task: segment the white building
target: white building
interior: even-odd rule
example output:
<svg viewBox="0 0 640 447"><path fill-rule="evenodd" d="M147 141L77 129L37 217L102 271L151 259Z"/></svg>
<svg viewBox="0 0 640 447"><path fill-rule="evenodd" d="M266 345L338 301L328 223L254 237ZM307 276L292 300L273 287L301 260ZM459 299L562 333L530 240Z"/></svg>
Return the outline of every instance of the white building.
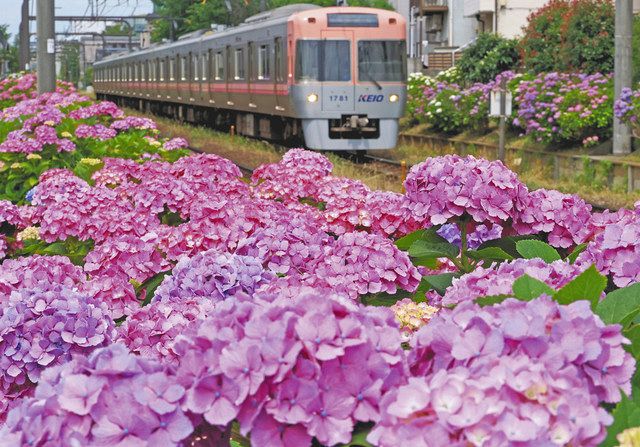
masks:
<svg viewBox="0 0 640 447"><path fill-rule="evenodd" d="M391 5L408 19L408 54L413 63L409 68L417 71L424 67L437 71L450 67L466 47L473 43L479 33L496 31L502 36L511 38L521 35L529 15L546 4L550 0L390 0ZM640 0L633 0L635 13L640 12Z"/></svg>

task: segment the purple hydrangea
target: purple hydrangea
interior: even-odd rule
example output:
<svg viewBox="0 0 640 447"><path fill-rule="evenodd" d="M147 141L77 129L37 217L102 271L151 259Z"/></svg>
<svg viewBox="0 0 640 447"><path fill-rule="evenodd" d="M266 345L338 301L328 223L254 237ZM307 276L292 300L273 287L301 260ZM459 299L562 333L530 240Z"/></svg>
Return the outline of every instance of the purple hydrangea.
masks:
<svg viewBox="0 0 640 447"><path fill-rule="evenodd" d="M110 344L115 335L115 326L105 305L99 301L86 295L61 286L50 286L47 290L31 289L25 288L13 291L9 297L0 304L0 392L11 394L38 382L43 369L69 360L73 354L90 352L96 348Z"/></svg>
<svg viewBox="0 0 640 447"><path fill-rule="evenodd" d="M264 270L261 261L253 257L227 253L213 249L198 253L194 257L181 259L173 270L171 275L167 276L157 290L154 299L169 302L178 302L195 298L210 300L214 302L221 301L237 293L242 292L251 295L257 288L273 279L274 275Z"/></svg>
<svg viewBox="0 0 640 447"><path fill-rule="evenodd" d="M194 423L181 408L185 393L184 387L177 383L175 376L158 363L142 359L128 352L122 344L113 344L96 351L88 356L78 356L64 365L48 369L43 375L34 397L23 400L20 405L11 411L4 426L0 430L0 445L70 445L157 446L180 447L194 431Z"/></svg>

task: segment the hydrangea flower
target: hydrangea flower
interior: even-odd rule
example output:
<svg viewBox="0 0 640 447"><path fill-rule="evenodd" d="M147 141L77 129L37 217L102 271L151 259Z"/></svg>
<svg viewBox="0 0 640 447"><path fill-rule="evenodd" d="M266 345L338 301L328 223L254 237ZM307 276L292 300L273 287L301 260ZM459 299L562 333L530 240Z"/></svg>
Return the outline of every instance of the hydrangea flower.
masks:
<svg viewBox="0 0 640 447"><path fill-rule="evenodd" d="M401 332L402 330L403 341L409 341L414 333L423 326L428 323L433 316L438 312L438 308L429 305L425 302L416 303L408 298L406 298L395 303L390 309L394 312L396 319L400 324Z"/></svg>
<svg viewBox="0 0 640 447"><path fill-rule="evenodd" d="M171 274L165 278L157 290L154 299L169 302L178 302L191 299L210 300L214 302L223 300L239 292L251 295L257 288L273 279L274 275L264 270L261 262L256 258L221 252L213 249L196 254L193 258L182 258L174 268Z"/></svg>
<svg viewBox="0 0 640 447"><path fill-rule="evenodd" d="M194 423L181 408L186 390L176 382L175 376L156 362L144 360L128 352L122 344L114 344L96 351L87 357L80 355L64 365L48 369L36 390L34 397L23 400L20 405L11 411L6 423L0 430L0 445L31 445L45 440L52 445L103 445L140 446L144 445L181 446L194 430Z"/></svg>
<svg viewBox="0 0 640 447"><path fill-rule="evenodd" d="M547 233L549 244L556 247L567 248L584 242L590 234L591 206L578 196L566 194L553 190L539 189L528 193L526 198L513 223L513 228L520 234Z"/></svg>
<svg viewBox="0 0 640 447"><path fill-rule="evenodd" d="M600 402L619 402L622 391L629 393L635 365L633 359L623 348L629 342L622 336L618 325L606 326L591 310L588 301L579 301L567 306L560 306L550 298L544 296L527 302L510 299L494 306L482 308L471 303L460 304L453 310L442 310L413 337L409 365L413 376L403 385L387 394L382 401L382 418L368 437L369 441L380 446L397 445L398 439L409 440L415 446L459 444L484 445L501 445L515 443L534 446L548 444L596 446L606 437L606 425L612 424L612 417L600 406Z"/></svg>
<svg viewBox="0 0 640 447"><path fill-rule="evenodd" d="M81 267L73 265L66 256L50 256L33 255L14 259L8 259L0 264L0 303L7 301L12 292L24 289L31 289L46 290L60 286L70 289L79 288L86 280L86 275Z"/></svg>
<svg viewBox="0 0 640 447"><path fill-rule="evenodd" d="M312 436L325 446L349 442L355 422L377 421L380 397L404 375L403 351L400 345L400 335L392 313L387 309L361 307L344 298L312 292L292 299L286 297L276 298L271 304L240 297L220 303L208 317L174 346L179 362L178 373L179 383L186 388L185 408L202 416L209 423L224 429L234 419L238 419L242 433L251 433L252 445L281 446L294 439L299 446L310 446Z"/></svg>
<svg viewBox="0 0 640 447"><path fill-rule="evenodd" d="M0 389L2 393L10 395L39 381L41 373L44 368L63 363L71 359L72 355L78 353L87 353L98 347L108 345L115 336L115 325L103 303L86 295L60 285L48 287L45 291L34 288L23 288L12 292L9 297L0 303Z"/></svg>
<svg viewBox="0 0 640 447"><path fill-rule="evenodd" d="M479 223L501 223L514 218L527 194L527 189L517 178L515 174L498 161L489 161L468 156L447 155L430 159L412 167L405 181L406 195L410 201L410 208L416 217L428 220L434 225L446 223L450 219L462 216L466 213Z"/></svg>

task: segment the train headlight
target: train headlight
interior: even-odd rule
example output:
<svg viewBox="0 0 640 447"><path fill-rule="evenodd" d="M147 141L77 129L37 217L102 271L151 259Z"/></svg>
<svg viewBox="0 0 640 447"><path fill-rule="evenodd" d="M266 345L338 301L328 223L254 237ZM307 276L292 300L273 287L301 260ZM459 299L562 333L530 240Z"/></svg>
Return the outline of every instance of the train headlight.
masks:
<svg viewBox="0 0 640 447"><path fill-rule="evenodd" d="M399 100L399 96L396 94L391 94L389 97L389 101L393 103L397 102Z"/></svg>
<svg viewBox="0 0 640 447"><path fill-rule="evenodd" d="M313 93L307 96L307 100L309 103L313 103L317 102L319 98L317 94Z"/></svg>

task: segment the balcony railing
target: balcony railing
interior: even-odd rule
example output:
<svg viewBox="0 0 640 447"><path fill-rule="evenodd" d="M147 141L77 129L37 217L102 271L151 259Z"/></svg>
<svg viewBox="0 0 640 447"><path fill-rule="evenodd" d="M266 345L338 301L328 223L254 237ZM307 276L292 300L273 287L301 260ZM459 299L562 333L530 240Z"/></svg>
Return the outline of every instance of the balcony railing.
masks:
<svg viewBox="0 0 640 447"><path fill-rule="evenodd" d="M448 0L421 0L420 4L421 8L424 12L448 12Z"/></svg>

